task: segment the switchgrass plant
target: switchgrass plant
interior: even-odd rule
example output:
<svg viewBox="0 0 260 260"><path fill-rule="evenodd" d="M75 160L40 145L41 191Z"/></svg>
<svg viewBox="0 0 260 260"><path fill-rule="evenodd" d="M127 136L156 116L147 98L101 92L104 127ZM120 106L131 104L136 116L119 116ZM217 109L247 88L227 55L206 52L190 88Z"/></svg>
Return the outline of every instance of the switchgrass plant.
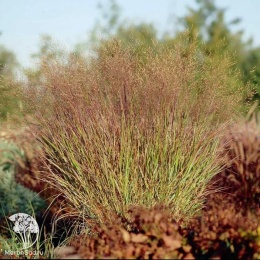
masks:
<svg viewBox="0 0 260 260"><path fill-rule="evenodd" d="M66 201L69 216L102 222L106 218L110 217L109 212L114 211L124 216L129 205L135 204L149 207L159 203L167 205L176 219L188 219L203 206L203 201L207 191L206 187L211 178L221 170L221 163L218 159L218 134L222 123L237 115L245 92L239 80L239 75L230 72L231 63L228 56L223 56L221 62L201 59L194 46L177 46L173 49L162 48L154 52L152 47L144 50L141 58L131 50L122 49L119 41L113 41L101 48L98 57L89 62L81 57L69 54L62 59L43 60L42 72L44 84L36 89L31 89L29 94L31 105L36 112L34 124L36 133L46 153L42 159L46 166L42 175L53 186L59 191Z"/></svg>

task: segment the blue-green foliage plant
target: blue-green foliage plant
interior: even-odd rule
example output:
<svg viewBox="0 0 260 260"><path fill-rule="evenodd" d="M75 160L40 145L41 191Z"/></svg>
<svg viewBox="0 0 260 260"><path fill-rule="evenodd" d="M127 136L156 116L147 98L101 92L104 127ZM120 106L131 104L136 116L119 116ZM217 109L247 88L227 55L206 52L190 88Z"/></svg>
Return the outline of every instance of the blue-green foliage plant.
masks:
<svg viewBox="0 0 260 260"><path fill-rule="evenodd" d="M20 184L15 181L15 174L18 168L23 166L26 157L23 151L17 147L14 143L9 142L5 140L0 140L0 222L3 217L11 215L20 212L30 214L28 215L36 214L44 209L46 205L45 201L36 193L26 188Z"/></svg>

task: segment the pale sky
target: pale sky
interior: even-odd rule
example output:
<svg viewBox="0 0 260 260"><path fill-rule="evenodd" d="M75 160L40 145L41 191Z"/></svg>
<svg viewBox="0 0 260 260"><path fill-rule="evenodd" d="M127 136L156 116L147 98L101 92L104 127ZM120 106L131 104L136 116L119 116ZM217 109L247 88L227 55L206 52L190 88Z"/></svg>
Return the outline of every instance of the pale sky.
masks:
<svg viewBox="0 0 260 260"><path fill-rule="evenodd" d="M49 34L57 41L69 49L79 42L86 40L89 32L95 23L101 16L100 10L97 7L98 3L108 4L108 0L6 0L0 0L0 30L2 34L0 37L0 44L2 44L15 53L21 65L26 66L32 65L30 55L38 50L40 38L41 34ZM169 16L184 16L187 5L192 6L196 2L192 0L117 0L117 2L122 9L122 17L134 22L153 22L159 30L174 29L174 24L169 24ZM245 38L253 37L254 41L254 46L260 46L260 36L258 27L260 24L260 0L215 0L218 7L227 7L227 20L231 20L238 17L243 21L233 29L244 29L245 33Z"/></svg>

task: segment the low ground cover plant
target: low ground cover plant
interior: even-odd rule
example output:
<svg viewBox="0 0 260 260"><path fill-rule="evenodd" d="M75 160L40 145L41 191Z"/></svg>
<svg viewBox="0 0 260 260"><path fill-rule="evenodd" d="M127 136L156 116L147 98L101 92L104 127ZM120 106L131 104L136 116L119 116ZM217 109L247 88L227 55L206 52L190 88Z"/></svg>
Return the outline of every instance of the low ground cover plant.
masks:
<svg viewBox="0 0 260 260"><path fill-rule="evenodd" d="M82 234L73 238L70 244L70 255L66 255L67 251L64 247L59 250L59 256L62 256L93 259L114 258L123 259L187 259L218 258L247 259L258 258L260 253L260 230L255 223L254 218L250 218L243 216L239 212L234 210L234 204L221 205L212 203L208 205L208 211L204 211L202 216L196 216L192 221L187 228L183 228L176 221L172 220L172 216L165 206L157 206L151 209L136 207L129 208L129 218L127 219L117 216L114 217L114 222L103 225L96 225L91 234ZM227 202L224 198L220 196L217 198Z"/></svg>
<svg viewBox="0 0 260 260"><path fill-rule="evenodd" d="M25 156L24 151L15 145L15 143L9 141L2 138L0 138L0 159L1 157L0 166L0 222L2 223L7 215L9 216L18 212L23 212L31 215L33 209L38 212L44 209L45 205L44 200L39 197L38 194L29 189L26 188L19 183L15 179L18 168L22 169L25 164Z"/></svg>

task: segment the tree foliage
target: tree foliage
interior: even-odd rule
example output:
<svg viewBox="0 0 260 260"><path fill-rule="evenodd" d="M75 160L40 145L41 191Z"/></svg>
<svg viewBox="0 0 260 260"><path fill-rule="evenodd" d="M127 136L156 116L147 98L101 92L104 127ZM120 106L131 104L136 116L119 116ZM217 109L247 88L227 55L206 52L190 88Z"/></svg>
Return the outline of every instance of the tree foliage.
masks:
<svg viewBox="0 0 260 260"><path fill-rule="evenodd" d="M13 71L17 63L14 53L13 53L7 49L2 45L0 45L0 76L2 76L13 75Z"/></svg>
<svg viewBox="0 0 260 260"><path fill-rule="evenodd" d="M18 66L18 63L14 54L14 53L9 50L4 46L0 44L0 121L8 119L11 116L15 114L19 114L22 108L22 104L19 97L19 91L17 85L15 81L15 70Z"/></svg>
<svg viewBox="0 0 260 260"><path fill-rule="evenodd" d="M188 14L180 19L182 29L178 34L188 33L188 38L190 42L198 41L199 47L203 44L203 54L212 57L222 55L226 52L228 52L234 63L234 68L240 70L242 78L245 84L251 84L255 91L254 99L259 100L259 85L260 81L259 72L257 68L260 63L260 53L259 48L252 48L252 39L245 41L243 39L243 32L242 30L234 32L232 29L233 26L239 24L240 19L236 18L229 22L226 21L226 10L222 8L217 7L214 0L196 0L197 4L197 8L188 8Z"/></svg>

